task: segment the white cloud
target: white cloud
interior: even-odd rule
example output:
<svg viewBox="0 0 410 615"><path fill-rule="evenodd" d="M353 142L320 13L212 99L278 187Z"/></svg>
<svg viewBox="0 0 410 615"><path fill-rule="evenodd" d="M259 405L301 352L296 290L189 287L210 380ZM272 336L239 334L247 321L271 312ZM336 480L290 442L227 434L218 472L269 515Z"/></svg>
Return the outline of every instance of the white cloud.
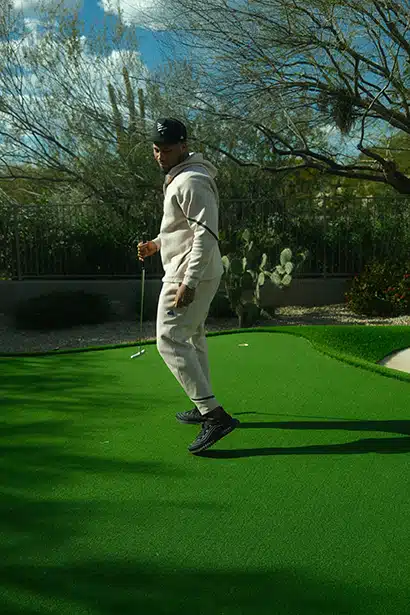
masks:
<svg viewBox="0 0 410 615"><path fill-rule="evenodd" d="M0 86L3 100L11 105L23 104L27 113L41 122L48 118L51 109L52 115L48 129L51 133L57 133L60 127L64 125L63 117L58 110L62 104L54 100L52 92L61 83L70 85L64 100L64 106L83 104L111 115L112 109L108 92L108 83L112 84L116 90L125 93L125 86L122 73L124 64L128 68L133 89L136 94L138 88L145 89L145 81L149 75L148 69L141 61L139 51L113 50L106 56L91 54L85 35L80 37L80 44L83 51L78 70L68 58L66 50L51 37L47 38L41 31L41 22L34 18L25 18L26 34L19 40L0 41L0 54L9 58L12 51L17 66L21 67L19 80L14 87L12 83L7 77L7 72L0 76ZM31 69L30 54L38 53L39 49L43 49L45 58L61 57L61 61L51 68L38 68L35 72ZM2 137L0 144L0 153L5 159L10 157L16 159L19 146L5 143ZM16 128L11 125L9 116L0 112L0 125L5 133L16 134ZM118 104L124 115L128 118L128 109L126 105ZM20 133L20 140L23 141L23 133ZM30 144L35 148L36 142Z"/></svg>
<svg viewBox="0 0 410 615"><path fill-rule="evenodd" d="M164 30L166 27L163 22L165 5L159 0L100 0L99 4L104 11L109 14L118 14L118 7L121 9L123 20L126 25L131 26L139 26L143 28L155 30Z"/></svg>
<svg viewBox="0 0 410 615"><path fill-rule="evenodd" d="M39 15L41 5L43 5L46 9L47 5L51 7L56 4L51 0L42 0L12 0L12 4L13 8L16 12L21 12L26 17L35 17ZM62 6L68 8L73 8L77 6L79 7L83 5L83 0L63 0Z"/></svg>
<svg viewBox="0 0 410 615"><path fill-rule="evenodd" d="M137 66L141 74L131 75L134 88L144 87L144 80L150 75L147 67L142 63L140 52L121 49L112 50L108 55L96 55L91 53L86 36L81 35L79 39L82 55L78 70L67 57L67 50L51 36L46 37L42 29L43 24L40 19L32 17L24 19L26 31L22 38L0 42L0 53L6 57L10 57L10 52L12 52L18 63L24 70L23 80L34 90L39 87L39 81L40 73L34 74L30 69L30 55L34 55L43 50L48 58L62 57L62 61L53 68L53 77L66 81L68 76L73 82L73 86L81 80L93 86L101 86L101 95L103 95L107 88L108 81L118 88L125 88L122 73L123 66ZM32 0L19 0L28 5Z"/></svg>

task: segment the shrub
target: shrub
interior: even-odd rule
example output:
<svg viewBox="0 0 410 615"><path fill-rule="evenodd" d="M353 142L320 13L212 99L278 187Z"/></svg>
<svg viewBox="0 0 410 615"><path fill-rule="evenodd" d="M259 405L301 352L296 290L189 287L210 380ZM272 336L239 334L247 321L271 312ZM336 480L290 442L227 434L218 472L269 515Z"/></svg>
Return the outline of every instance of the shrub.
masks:
<svg viewBox="0 0 410 615"><path fill-rule="evenodd" d="M218 291L215 296L211 303L209 313L209 317L214 318L236 318L236 313L232 309L229 301L223 291Z"/></svg>
<svg viewBox="0 0 410 615"><path fill-rule="evenodd" d="M16 328L36 329L47 330L65 328L79 325L104 323L111 318L112 312L109 300L104 295L93 294L81 290L77 291L56 291L49 294L31 298L20 302L16 307L13 315Z"/></svg>
<svg viewBox="0 0 410 615"><path fill-rule="evenodd" d="M364 271L361 275L354 278L350 291L345 294L348 307L355 313L373 316L391 317L410 313L410 264L401 262L381 262L374 260L366 266Z"/></svg>
<svg viewBox="0 0 410 615"><path fill-rule="evenodd" d="M393 307L393 312L397 314L397 315L410 314L410 273L405 273L396 285L388 288L385 292L385 297L389 300ZM408 270L410 270L409 266Z"/></svg>

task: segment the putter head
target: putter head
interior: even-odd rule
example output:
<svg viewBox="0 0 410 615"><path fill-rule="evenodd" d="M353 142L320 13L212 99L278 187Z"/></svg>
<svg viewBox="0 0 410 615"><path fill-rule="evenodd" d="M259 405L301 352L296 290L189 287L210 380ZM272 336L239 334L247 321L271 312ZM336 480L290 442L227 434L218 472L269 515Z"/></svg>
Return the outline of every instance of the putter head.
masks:
<svg viewBox="0 0 410 615"><path fill-rule="evenodd" d="M142 350L135 354L131 356L131 359L136 358L140 356L145 353L145 349L142 349Z"/></svg>

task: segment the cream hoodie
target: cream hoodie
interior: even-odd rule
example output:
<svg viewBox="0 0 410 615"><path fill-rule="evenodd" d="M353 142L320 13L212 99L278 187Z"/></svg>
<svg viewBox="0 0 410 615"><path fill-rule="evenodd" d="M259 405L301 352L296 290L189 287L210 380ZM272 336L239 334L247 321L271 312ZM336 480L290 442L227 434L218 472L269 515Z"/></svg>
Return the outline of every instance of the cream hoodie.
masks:
<svg viewBox="0 0 410 615"><path fill-rule="evenodd" d="M165 273L162 282L181 282L191 288L195 288L201 280L208 280L221 277L224 271L218 241L219 195L214 179L218 170L200 154L192 153L184 162L172 168L164 183L164 209L159 235L153 240L161 251L161 259Z"/></svg>

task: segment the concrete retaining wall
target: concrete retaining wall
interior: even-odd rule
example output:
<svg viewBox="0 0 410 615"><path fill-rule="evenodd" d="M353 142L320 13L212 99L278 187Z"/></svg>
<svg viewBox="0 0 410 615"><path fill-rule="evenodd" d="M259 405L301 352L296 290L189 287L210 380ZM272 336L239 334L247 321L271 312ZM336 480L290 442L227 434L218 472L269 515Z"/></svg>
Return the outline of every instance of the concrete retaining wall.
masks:
<svg viewBox="0 0 410 615"><path fill-rule="evenodd" d="M0 313L11 314L15 305L22 300L56 291L81 290L104 295L111 301L113 309L119 318L134 318L139 309L140 303L141 281L134 279L100 280L35 280L13 281L0 281ZM262 305L280 307L290 305L310 307L344 303L345 299L344 294L350 288L351 278L301 278L293 280L291 288L282 291L271 286L261 294ZM145 281L144 312L150 313L155 310L162 284L161 279L154 279ZM218 295L223 295L224 281L222 280Z"/></svg>

